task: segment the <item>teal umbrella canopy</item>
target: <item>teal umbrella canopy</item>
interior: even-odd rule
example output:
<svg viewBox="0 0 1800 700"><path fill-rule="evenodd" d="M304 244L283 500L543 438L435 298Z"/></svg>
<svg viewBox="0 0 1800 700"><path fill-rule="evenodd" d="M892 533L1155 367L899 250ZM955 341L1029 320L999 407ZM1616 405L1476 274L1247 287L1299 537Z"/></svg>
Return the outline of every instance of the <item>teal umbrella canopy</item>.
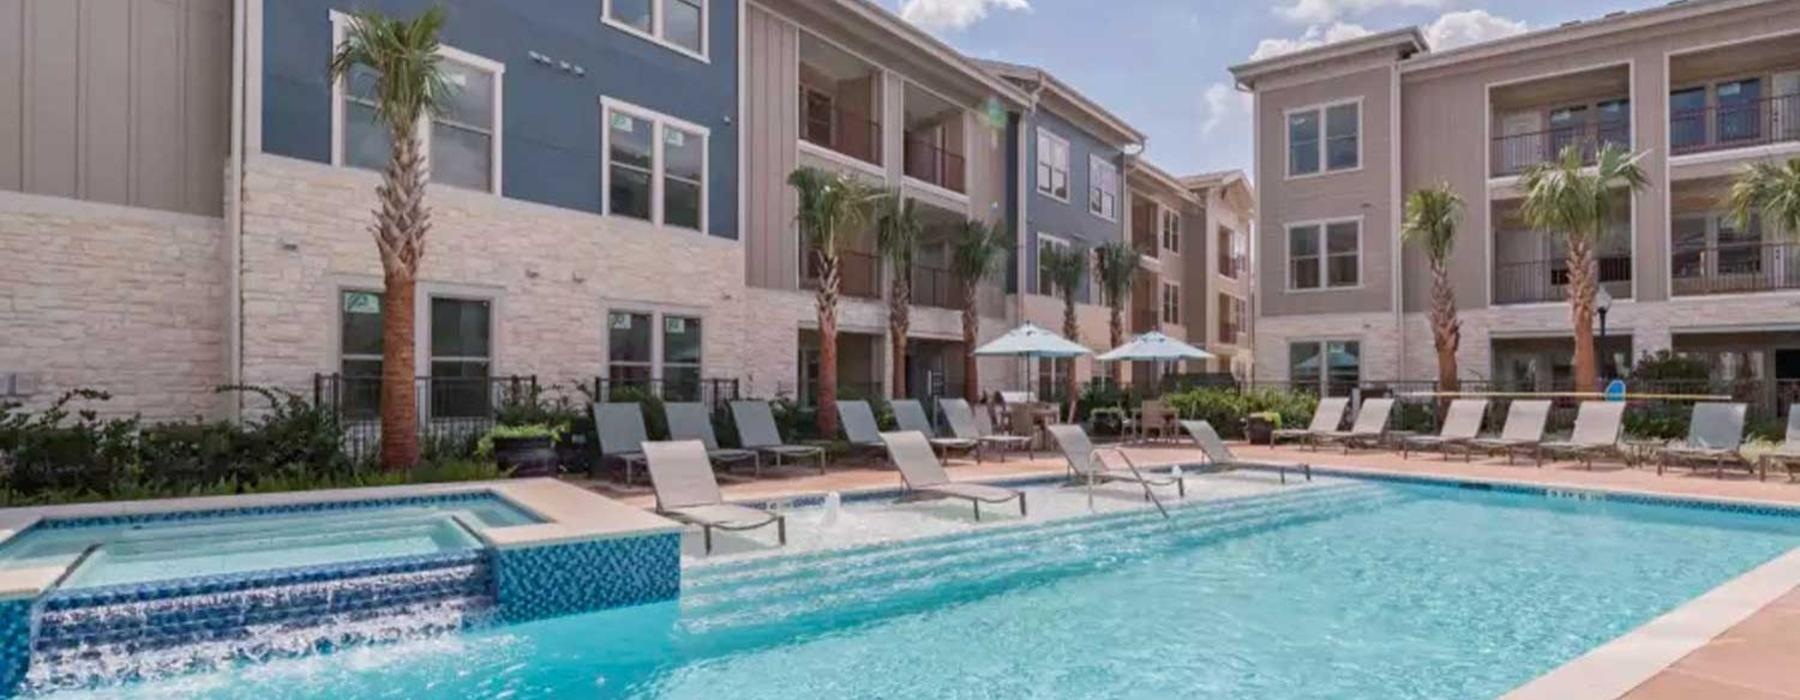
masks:
<svg viewBox="0 0 1800 700"><path fill-rule="evenodd" d="M1101 355L1097 359L1104 361L1161 361L1202 360L1214 358L1214 355L1187 343L1167 336L1159 332L1151 331L1138 336L1130 342Z"/></svg>
<svg viewBox="0 0 1800 700"><path fill-rule="evenodd" d="M976 356L1006 356L1040 358L1067 358L1093 354L1091 350L1044 328L1028 323L1017 328L975 350Z"/></svg>

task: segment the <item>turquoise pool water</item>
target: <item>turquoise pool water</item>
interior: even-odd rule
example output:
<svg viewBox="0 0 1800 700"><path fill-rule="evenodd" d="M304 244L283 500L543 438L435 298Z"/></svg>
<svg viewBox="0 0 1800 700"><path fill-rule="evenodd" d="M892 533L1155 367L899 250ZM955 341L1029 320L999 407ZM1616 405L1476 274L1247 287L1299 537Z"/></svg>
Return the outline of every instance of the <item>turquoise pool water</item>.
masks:
<svg viewBox="0 0 1800 700"><path fill-rule="evenodd" d="M377 697L903 698L1174 697L1251 698L1475 698L1496 696L1800 544L1800 519L1409 485L1353 483L1176 509L1172 522L1139 513L1021 528L1004 528L880 548L689 569L680 602L472 632L442 639L269 664L123 689L129 695L232 698Z"/></svg>
<svg viewBox="0 0 1800 700"><path fill-rule="evenodd" d="M447 502L440 505L402 506L39 529L30 530L0 546L0 569L69 565L91 546L98 545L69 575L61 587L73 589L295 567L315 566L476 548L482 545L463 524L500 527L536 522L532 516L499 499Z"/></svg>

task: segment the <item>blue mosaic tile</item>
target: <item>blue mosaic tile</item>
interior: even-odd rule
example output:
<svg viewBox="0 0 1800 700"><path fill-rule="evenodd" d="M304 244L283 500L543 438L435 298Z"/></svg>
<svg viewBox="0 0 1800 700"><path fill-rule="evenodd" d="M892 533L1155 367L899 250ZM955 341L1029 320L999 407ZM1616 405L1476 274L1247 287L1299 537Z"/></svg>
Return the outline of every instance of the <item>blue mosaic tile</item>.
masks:
<svg viewBox="0 0 1800 700"><path fill-rule="evenodd" d="M252 506L155 513L49 519L41 521L33 527L45 529L59 529L172 522L185 522L236 517L338 512L401 507L424 507L481 504L512 504L489 490L468 492L359 500L345 500L258 506ZM536 522L543 522L527 510L511 506L518 512Z"/></svg>
<svg viewBox="0 0 1800 700"><path fill-rule="evenodd" d="M32 614L33 602L30 598L0 601L0 695L11 697L24 679L30 663L32 636Z"/></svg>
<svg viewBox="0 0 1800 700"><path fill-rule="evenodd" d="M676 599L680 588L680 533L665 533L655 535L557 544L495 551L492 564L496 599L502 618L512 623Z"/></svg>

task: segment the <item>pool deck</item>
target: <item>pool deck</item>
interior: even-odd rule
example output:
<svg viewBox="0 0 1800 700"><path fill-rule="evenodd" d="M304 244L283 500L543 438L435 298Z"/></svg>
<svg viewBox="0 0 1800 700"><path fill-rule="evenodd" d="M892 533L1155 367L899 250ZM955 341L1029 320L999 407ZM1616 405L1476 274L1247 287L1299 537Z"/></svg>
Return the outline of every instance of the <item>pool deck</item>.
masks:
<svg viewBox="0 0 1800 700"><path fill-rule="evenodd" d="M1637 700L1708 697L1800 700L1800 601L1800 550L1795 551L1515 691L1511 697L1620 697ZM1235 444L1234 449L1242 459L1316 464L1343 472L1463 479L1670 496L1800 505L1800 485L1778 475L1765 482L1741 472L1718 480L1709 473L1675 471L1659 476L1653 468L1601 463L1589 471L1577 463L1507 464L1505 459L1441 460L1435 455L1416 455L1409 460L1387 451L1312 451L1290 447L1271 448ZM895 472L876 463L842 465L825 475L799 470L766 473L763 479L726 480L724 491L727 499L751 501L836 491L893 488L901 485ZM1041 452L1036 460L1015 457L1005 462L948 462L953 480L988 481L1061 474L1065 470L1060 457ZM1125 449L1139 467L1199 462L1197 451L1188 447L1148 446ZM647 486L623 489L614 484L586 483L589 487L632 505L648 508L655 502Z"/></svg>

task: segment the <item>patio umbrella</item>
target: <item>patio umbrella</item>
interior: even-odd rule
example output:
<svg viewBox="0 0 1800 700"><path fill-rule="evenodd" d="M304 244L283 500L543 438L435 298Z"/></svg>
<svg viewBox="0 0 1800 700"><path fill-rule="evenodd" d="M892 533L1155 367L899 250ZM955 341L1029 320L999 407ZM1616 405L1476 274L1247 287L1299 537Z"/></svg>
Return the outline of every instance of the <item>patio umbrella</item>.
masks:
<svg viewBox="0 0 1800 700"><path fill-rule="evenodd" d="M1097 359L1103 361L1141 361L1170 362L1184 360L1198 360L1213 359L1215 355L1182 341L1171 338L1159 332L1152 331L1139 335L1128 343L1101 355Z"/></svg>
<svg viewBox="0 0 1800 700"><path fill-rule="evenodd" d="M1036 325L1027 323L988 343L975 350L974 354L978 356L1008 356L1032 358L1068 358L1092 354L1092 350Z"/></svg>

